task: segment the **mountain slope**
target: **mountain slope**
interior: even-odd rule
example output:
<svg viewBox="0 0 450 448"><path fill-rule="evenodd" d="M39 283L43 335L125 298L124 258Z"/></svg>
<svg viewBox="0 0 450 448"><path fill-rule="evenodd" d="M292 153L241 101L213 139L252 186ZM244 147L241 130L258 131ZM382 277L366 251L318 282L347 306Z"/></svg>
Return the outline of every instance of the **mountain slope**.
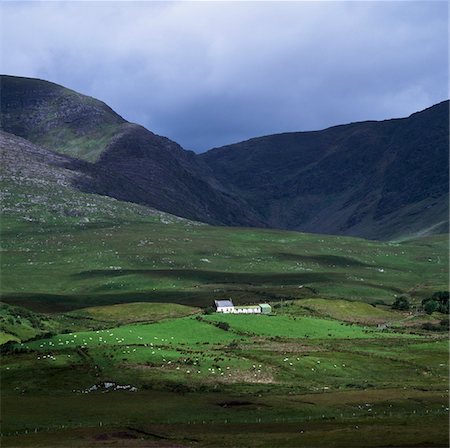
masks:
<svg viewBox="0 0 450 448"><path fill-rule="evenodd" d="M208 176L207 169L200 166L194 153L183 150L179 145L164 137L156 135L140 126L128 123L104 103L49 82L35 79L1 76L1 129L7 132L24 138L42 147L92 163L83 165L85 170L95 171L95 182L79 175L76 183L81 191L101 194L151 207L183 217L215 224L242 225L264 225L243 201L226 192L215 179ZM115 178L121 180L117 184Z"/></svg>
<svg viewBox="0 0 450 448"><path fill-rule="evenodd" d="M83 225L95 222L137 221L159 219L167 221L177 219L160 211L130 203L118 201L106 195L126 191L127 187L126 180L116 175L112 176L104 170L88 163L59 154L33 144L25 139L0 131L0 149L1 171L0 181L1 191L1 210L3 223L8 220L57 224Z"/></svg>
<svg viewBox="0 0 450 448"><path fill-rule="evenodd" d="M156 135L142 127L134 124L124 125L121 132L115 136L100 157L96 165L111 172L116 172L127 178L128 182L144 193L138 196L132 192L120 195L120 199L145 204L176 215L213 224L242 225L264 225L250 211L244 202L221 188L217 181L208 177L207 172L199 163L194 153L183 150L178 144L164 137Z"/></svg>
<svg viewBox="0 0 450 448"><path fill-rule="evenodd" d="M125 121L109 107L102 102L53 83L37 79L8 76L0 76L1 100L1 124L2 130L25 138L38 145L85 160L95 161L103 150L111 137Z"/></svg>
<svg viewBox="0 0 450 448"><path fill-rule="evenodd" d="M358 236L375 239L389 239L439 233L448 231L448 101L402 119L354 123L313 132L288 133L257 138L209 151L201 155L186 151L173 141L155 134L138 125L127 122L104 103L52 83L35 79L1 76L1 128L45 148L67 155L80 172L71 182L73 188L84 193L93 193L154 208L185 218L221 225L268 227L322 233Z"/></svg>
<svg viewBox="0 0 450 448"><path fill-rule="evenodd" d="M438 233L448 230L448 100L404 119L355 123L313 132L288 133L258 138L212 150L200 156L221 182L237 195L247 200L268 226L323 233L354 235L372 238L389 238L420 233Z"/></svg>

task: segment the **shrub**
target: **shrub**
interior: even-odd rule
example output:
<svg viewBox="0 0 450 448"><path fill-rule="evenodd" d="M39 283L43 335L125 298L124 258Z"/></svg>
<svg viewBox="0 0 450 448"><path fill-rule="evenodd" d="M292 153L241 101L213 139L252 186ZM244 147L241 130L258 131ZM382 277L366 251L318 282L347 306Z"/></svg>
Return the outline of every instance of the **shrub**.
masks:
<svg viewBox="0 0 450 448"><path fill-rule="evenodd" d="M428 300L423 304L423 308L424 310L427 314L431 314L439 309L439 304L437 301L433 300Z"/></svg>
<svg viewBox="0 0 450 448"><path fill-rule="evenodd" d="M0 354L11 354L16 352L16 346L15 348L16 341L9 341L0 346Z"/></svg>
<svg viewBox="0 0 450 448"><path fill-rule="evenodd" d="M449 331L449 324L448 320L443 320L438 324L426 323L422 325L422 329L429 331L433 331L444 332Z"/></svg>
<svg viewBox="0 0 450 448"><path fill-rule="evenodd" d="M438 291L432 294L431 298L439 301L440 302L447 302L448 304L449 298L449 291Z"/></svg>
<svg viewBox="0 0 450 448"><path fill-rule="evenodd" d="M449 314L449 291L437 291L430 296L432 297L427 298L422 301L422 308L429 314L435 311L440 312L444 314ZM432 305L428 305L429 303L433 303ZM428 310L434 310L430 312Z"/></svg>
<svg viewBox="0 0 450 448"><path fill-rule="evenodd" d="M210 306L209 306L204 309L204 314L210 315L211 314L215 313L215 311L214 307Z"/></svg>
<svg viewBox="0 0 450 448"><path fill-rule="evenodd" d="M410 303L408 297L404 296L400 296L398 297L397 297L392 305L393 310L394 309L401 310L409 310L410 308Z"/></svg>
<svg viewBox="0 0 450 448"><path fill-rule="evenodd" d="M215 325L219 328L225 331L228 331L230 327L230 325L226 322L218 321Z"/></svg>

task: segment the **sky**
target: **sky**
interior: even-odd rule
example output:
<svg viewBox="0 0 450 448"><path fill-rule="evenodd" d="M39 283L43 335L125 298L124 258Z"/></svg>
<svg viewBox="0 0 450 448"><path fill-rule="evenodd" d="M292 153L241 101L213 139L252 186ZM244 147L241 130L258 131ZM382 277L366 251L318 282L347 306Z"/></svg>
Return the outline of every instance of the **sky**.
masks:
<svg viewBox="0 0 450 448"><path fill-rule="evenodd" d="M197 152L258 136L283 132L316 130L349 122L407 116L448 98L448 3L429 1L298 1L158 2L154 1L48 2L3 1L1 5L0 73L39 78L52 81L104 101L127 120L141 124L157 134L164 135Z"/></svg>

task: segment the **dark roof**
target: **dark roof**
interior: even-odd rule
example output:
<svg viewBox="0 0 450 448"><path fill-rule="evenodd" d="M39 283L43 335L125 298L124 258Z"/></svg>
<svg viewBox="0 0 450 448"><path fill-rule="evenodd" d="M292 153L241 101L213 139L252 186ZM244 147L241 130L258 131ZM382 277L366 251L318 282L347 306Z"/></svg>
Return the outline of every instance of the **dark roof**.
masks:
<svg viewBox="0 0 450 448"><path fill-rule="evenodd" d="M234 307L234 306L231 300L214 300L216 307Z"/></svg>

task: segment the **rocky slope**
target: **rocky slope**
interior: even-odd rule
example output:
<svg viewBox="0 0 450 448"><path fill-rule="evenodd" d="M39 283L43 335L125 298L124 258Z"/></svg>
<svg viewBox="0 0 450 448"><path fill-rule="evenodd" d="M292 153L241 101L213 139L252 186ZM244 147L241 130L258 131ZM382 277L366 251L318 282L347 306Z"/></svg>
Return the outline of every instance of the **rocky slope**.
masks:
<svg viewBox="0 0 450 448"><path fill-rule="evenodd" d="M102 220L113 220L120 218L133 221L155 216L167 218L165 214L154 209L116 200L108 196L120 191L126 190L127 184L123 178L109 175L106 171L86 162L53 152L14 135L0 131L0 159L1 163L0 182L0 204L2 219L6 220L10 217L34 222L60 222L87 223ZM109 185L109 191L104 186Z"/></svg>
<svg viewBox="0 0 450 448"><path fill-rule="evenodd" d="M78 176L76 183L82 191L107 195L122 200L136 203L187 218L215 224L240 225L265 225L249 209L245 202L229 193L200 165L194 153L183 150L178 144L164 137L156 135L142 127L125 121L104 103L47 81L7 76L2 76L0 80L1 94L1 127L3 131L22 137L38 145L89 163L84 164L83 173L96 172L94 177Z"/></svg>

